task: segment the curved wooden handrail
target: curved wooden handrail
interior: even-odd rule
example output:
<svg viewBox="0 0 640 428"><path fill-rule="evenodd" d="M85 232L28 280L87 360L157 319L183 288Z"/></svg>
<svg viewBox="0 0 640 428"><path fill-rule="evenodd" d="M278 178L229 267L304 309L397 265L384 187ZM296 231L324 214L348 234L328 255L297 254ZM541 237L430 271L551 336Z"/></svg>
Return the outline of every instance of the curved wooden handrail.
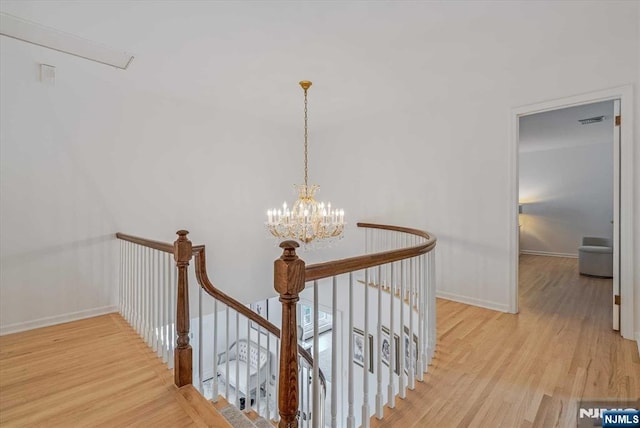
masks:
<svg viewBox="0 0 640 428"><path fill-rule="evenodd" d="M256 323L275 336L281 338L281 332L278 327L231 297L214 287L208 277L206 269L205 245L194 245L192 248L192 253L195 257L195 267L196 277L201 288L210 295ZM122 233L116 233L116 237L119 239L164 252L174 254L174 244L151 240ZM313 359L309 351L298 345L298 352L309 365L313 366ZM323 387L323 391L326 391L326 380L324 374L320 370L321 383Z"/></svg>
<svg viewBox="0 0 640 428"><path fill-rule="evenodd" d="M158 250L164 252L174 254L174 245L170 243L166 243L147 239L134 236L121 233L116 233L116 237L119 239L137 244L146 247Z"/></svg>
<svg viewBox="0 0 640 428"><path fill-rule="evenodd" d="M258 324L276 337L281 338L281 332L279 328L269 321L229 296L216 288L211 282L208 277L206 267L206 251L204 246L194 247L196 277L202 289L212 297L225 304L239 313ZM298 345L298 352L312 368L313 365L313 359L309 351ZM326 391L326 380L324 375L320 369L319 373L323 391Z"/></svg>
<svg viewBox="0 0 640 428"><path fill-rule="evenodd" d="M437 238L432 234L416 229L387 225L368 223L357 223L357 227L380 229L406 233L425 238L426 242L410 247L342 259L305 266L305 281L312 281L330 277L345 273L364 269L405 259L413 257L430 252L436 245Z"/></svg>

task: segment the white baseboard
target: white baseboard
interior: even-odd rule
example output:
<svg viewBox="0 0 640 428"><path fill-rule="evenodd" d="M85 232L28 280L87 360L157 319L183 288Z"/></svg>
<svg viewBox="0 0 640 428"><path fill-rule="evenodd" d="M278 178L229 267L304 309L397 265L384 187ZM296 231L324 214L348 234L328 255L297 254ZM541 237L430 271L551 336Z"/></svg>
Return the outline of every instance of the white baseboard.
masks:
<svg viewBox="0 0 640 428"><path fill-rule="evenodd" d="M469 297L460 295L453 293L442 291L436 290L436 297L454 301L461 303L498 311L503 312L509 312L509 305L486 300Z"/></svg>
<svg viewBox="0 0 640 428"><path fill-rule="evenodd" d="M528 250L524 250L520 249L520 254L533 255L546 256L557 257L574 258L578 258L578 254L576 253L562 253L550 252L540 251Z"/></svg>
<svg viewBox="0 0 640 428"><path fill-rule="evenodd" d="M635 337L638 349L639 354L640 356L640 332L636 332Z"/></svg>
<svg viewBox="0 0 640 428"><path fill-rule="evenodd" d="M102 315L119 311L117 306L106 306L101 307L80 311L33 320L0 326L0 336L54 325Z"/></svg>

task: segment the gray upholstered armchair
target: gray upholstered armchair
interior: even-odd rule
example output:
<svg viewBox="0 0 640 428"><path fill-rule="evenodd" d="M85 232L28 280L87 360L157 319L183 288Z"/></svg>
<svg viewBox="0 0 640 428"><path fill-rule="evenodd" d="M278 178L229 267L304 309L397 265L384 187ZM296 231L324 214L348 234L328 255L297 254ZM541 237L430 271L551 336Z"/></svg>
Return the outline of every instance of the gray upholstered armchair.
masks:
<svg viewBox="0 0 640 428"><path fill-rule="evenodd" d="M611 278L609 277L613 277L613 244L612 239L596 237L583 237L582 244L579 248L579 274Z"/></svg>

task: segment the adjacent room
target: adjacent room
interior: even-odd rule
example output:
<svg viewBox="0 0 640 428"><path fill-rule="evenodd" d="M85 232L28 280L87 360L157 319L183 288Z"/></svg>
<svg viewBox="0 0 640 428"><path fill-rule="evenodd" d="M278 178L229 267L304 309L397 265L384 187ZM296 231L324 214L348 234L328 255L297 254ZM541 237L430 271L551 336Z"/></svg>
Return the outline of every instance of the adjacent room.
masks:
<svg viewBox="0 0 640 428"><path fill-rule="evenodd" d="M614 329L620 330L616 323L618 306L614 306L611 314L612 288L619 275L614 270L614 240L617 246L619 241L614 238L617 223L614 196L616 189L615 177L619 166L614 159L618 152L615 145L620 143L616 134L616 100L609 100L522 116L519 120L519 240L521 281L527 285L520 289L520 300L535 296L543 307L551 304L548 293L539 293L541 288L548 288L550 293L559 293L563 296L567 314L582 295L596 293L599 297L589 301L590 311L601 313L604 318L614 319Z"/></svg>

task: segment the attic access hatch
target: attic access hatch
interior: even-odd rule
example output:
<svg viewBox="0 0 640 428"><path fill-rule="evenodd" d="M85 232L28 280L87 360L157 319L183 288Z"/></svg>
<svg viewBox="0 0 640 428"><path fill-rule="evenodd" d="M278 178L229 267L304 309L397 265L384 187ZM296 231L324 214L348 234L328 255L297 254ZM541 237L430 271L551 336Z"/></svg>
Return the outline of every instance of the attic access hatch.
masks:
<svg viewBox="0 0 640 428"><path fill-rule="evenodd" d="M114 49L86 39L48 27L6 13L0 12L0 34L12 38L89 60L121 69L127 69L134 58L132 54Z"/></svg>

